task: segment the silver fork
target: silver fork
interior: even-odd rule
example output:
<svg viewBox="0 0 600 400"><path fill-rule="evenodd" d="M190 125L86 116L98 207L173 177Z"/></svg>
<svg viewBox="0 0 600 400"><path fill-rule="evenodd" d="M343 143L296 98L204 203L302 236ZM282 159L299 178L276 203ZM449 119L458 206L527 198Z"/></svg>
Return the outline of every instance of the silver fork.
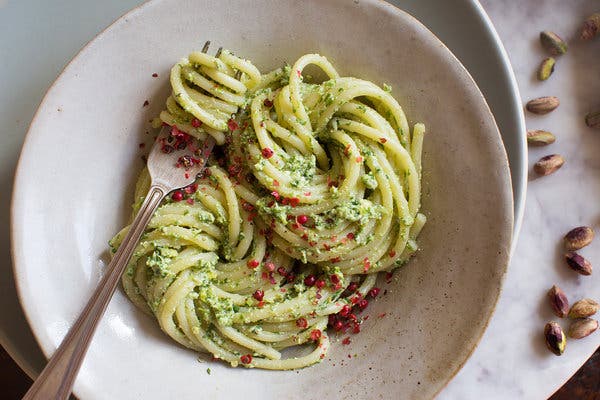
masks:
<svg viewBox="0 0 600 400"><path fill-rule="evenodd" d="M186 149L164 148L165 144L171 134L171 127L163 127L149 155L147 164L151 179L151 185L140 209L120 246L108 266L105 274L84 309L59 346L40 375L25 395L22 400L66 400L71 392L73 384L97 326L111 298L141 236L156 209L164 198L172 191L192 184L197 176L203 169L215 143L212 137L208 136L199 150L193 151L187 145ZM207 52L210 42L206 42L202 51Z"/></svg>

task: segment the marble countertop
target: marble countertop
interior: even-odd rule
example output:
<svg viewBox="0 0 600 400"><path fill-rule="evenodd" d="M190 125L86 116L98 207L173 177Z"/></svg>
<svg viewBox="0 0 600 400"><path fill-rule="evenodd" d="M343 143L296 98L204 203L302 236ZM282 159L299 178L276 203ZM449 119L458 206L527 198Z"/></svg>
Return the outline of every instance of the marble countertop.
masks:
<svg viewBox="0 0 600 400"><path fill-rule="evenodd" d="M600 277L597 272L589 277L582 277L566 268L563 257L562 236L574 226L589 225L598 229L600 222L598 203L600 196L600 131L587 128L583 117L591 110L600 109L600 40L590 43L580 42L575 35L585 16L600 10L600 2L592 0L541 0L517 1L481 0L482 4L495 25L510 57L524 103L533 98L543 96L557 96L561 101L559 108L546 116L526 115L528 129L546 129L557 135L557 141L549 146L529 150L529 166L547 154L559 153L566 159L565 165L553 175L539 178L530 172L523 224L496 312L479 346L465 366L438 398L443 399L545 399L562 385L600 345L599 332L583 340L568 342L564 356L556 357L545 348L542 331L547 321L556 319L547 303L546 292L555 283L565 291L572 302L585 297L600 299ZM535 75L541 61L546 55L539 43L539 33L543 30L553 30L571 44L567 54L558 58L554 74L546 82L539 82ZM600 240L580 252L593 263L600 261Z"/></svg>
<svg viewBox="0 0 600 400"><path fill-rule="evenodd" d="M480 345L457 376L440 395L439 399L545 399L563 384L600 345L600 332L580 341L570 341L563 357L555 357L545 348L542 332L546 321L556 319L547 304L546 292L554 284L560 285L572 301L585 297L600 299L600 271L589 277L581 277L567 269L562 258L562 235L575 226L587 224L600 229L600 214L597 206L600 195L600 158L596 155L600 145L600 132L586 128L583 118L588 111L600 108L600 38L592 43L582 43L575 39L576 32L584 16L600 9L599 0L480 0L491 17L511 59L524 102L538 96L554 95L560 98L561 106L551 114L544 116L527 115L528 129L548 129L557 135L557 141L551 146L529 150L530 166L545 154L560 153L566 158L566 165L553 175L541 178L530 173L524 221L499 304ZM42 50L24 49L22 55L35 63L8 63L5 72L22 83L20 96L11 95L9 103L0 96L0 119L4 125L0 153L0 187L7 189L0 192L0 226L9 227L8 212L14 167L24 134L43 93L73 53L72 31L84 32L79 46L119 15L139 2L135 0L114 2L110 7L101 2L73 2L73 7L86 8L87 19L72 21L76 26L67 27L56 21L56 42L45 44ZM559 58L553 75L547 82L539 82L534 75L545 54L540 47L538 36L541 30L553 30L571 43L567 54ZM581 252L593 263L600 259L600 238ZM5 282L3 288L8 307L19 307L12 287ZM23 30L16 39L26 42L45 40ZM8 0L0 0L0 37L16 34L3 29L1 10ZM44 362L39 354L23 366L27 369ZM0 241L8 242L8 228L1 228ZM12 339L0 331L0 342L10 344ZM44 69L37 68L39 60L49 60ZM31 15L28 23L35 24L40 16ZM37 346L30 337L30 346ZM2 263L8 259L3 253ZM22 326L25 321L14 321Z"/></svg>

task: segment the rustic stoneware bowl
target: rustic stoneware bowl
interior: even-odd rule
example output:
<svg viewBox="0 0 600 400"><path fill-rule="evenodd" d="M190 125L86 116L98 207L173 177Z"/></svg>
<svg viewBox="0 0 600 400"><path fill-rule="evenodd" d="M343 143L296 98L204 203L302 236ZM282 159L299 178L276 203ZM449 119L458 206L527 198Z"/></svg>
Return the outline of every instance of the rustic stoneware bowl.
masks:
<svg viewBox="0 0 600 400"><path fill-rule="evenodd" d="M429 220L420 237L421 252L388 283L380 284L388 293L370 306L370 318L348 346L336 341L324 363L299 371L278 372L231 368L216 362L198 362L196 354L175 344L161 333L155 321L135 309L118 290L95 337L74 389L80 399L195 399L199 398L292 399L342 398L347 399L425 399L434 397L461 367L476 346L496 305L509 255L513 219L511 185L505 151L491 112L471 77L444 45L415 19L388 4L374 0L243 1L157 0L128 13L89 44L68 66L46 96L30 128L18 168L12 211L13 254L19 294L33 331L47 356L53 353L98 281L107 260L107 240L127 221L135 176L142 166L138 144L149 139L147 122L161 110L168 91L168 70L172 64L208 39L254 61L263 71L308 52L325 54L342 73L390 84L411 122L425 122L423 209Z"/></svg>

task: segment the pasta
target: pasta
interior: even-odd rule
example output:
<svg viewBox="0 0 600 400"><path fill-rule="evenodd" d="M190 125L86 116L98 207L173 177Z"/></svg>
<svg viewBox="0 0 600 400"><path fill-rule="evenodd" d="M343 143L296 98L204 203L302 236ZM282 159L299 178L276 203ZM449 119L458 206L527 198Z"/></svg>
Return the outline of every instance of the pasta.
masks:
<svg viewBox="0 0 600 400"><path fill-rule="evenodd" d="M160 117L162 123L171 126L174 141L212 136L221 147L212 155L205 172L194 184L174 193L158 208L135 251L122 280L125 291L134 304L157 318L162 330L181 345L236 365L276 370L303 368L323 360L330 344L328 331L360 331L360 312L379 291L375 284L378 271L389 272L404 264L418 248L416 240L426 218L420 212L421 153L425 128L421 123L410 129L405 115L385 84L383 89L369 81L339 75L327 58L316 54L303 55L293 64L262 75L252 63L223 50L216 58L196 51L173 66L170 77L172 92ZM135 214L151 182L145 169L137 182L134 207ZM325 77L319 80L308 77L304 67L316 66ZM111 240L113 250L118 247L128 228L126 227Z"/></svg>

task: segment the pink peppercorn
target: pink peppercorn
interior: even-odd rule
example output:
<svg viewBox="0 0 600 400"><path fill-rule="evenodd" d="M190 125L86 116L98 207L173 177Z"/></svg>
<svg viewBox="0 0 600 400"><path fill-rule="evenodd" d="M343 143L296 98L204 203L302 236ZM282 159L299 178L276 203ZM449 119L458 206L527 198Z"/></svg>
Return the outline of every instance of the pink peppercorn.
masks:
<svg viewBox="0 0 600 400"><path fill-rule="evenodd" d="M181 191L176 191L172 193L171 197L173 201L178 202L182 200L183 200L184 195L183 194Z"/></svg>

